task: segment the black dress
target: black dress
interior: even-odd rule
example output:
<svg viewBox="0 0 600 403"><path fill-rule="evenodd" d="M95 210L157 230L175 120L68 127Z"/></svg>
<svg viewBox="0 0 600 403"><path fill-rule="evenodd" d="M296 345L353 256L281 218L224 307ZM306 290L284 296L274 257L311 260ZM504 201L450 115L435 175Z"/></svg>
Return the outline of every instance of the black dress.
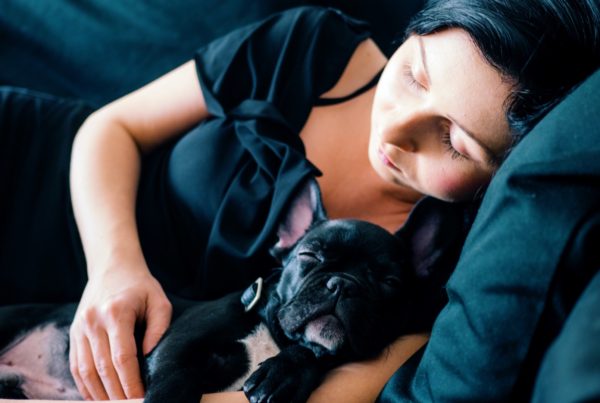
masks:
<svg viewBox="0 0 600 403"><path fill-rule="evenodd" d="M137 220L141 243L149 268L166 290L186 297L211 298L246 285L275 265L267 251L274 242L277 224L289 200L305 179L320 173L305 157L304 147L298 135L314 105L319 105L319 97L337 82L357 45L369 36L368 26L331 9L306 7L287 11L236 31L200 49L195 56L200 81L211 117L178 139L157 149L143 159L137 203ZM78 300L86 281L85 261L69 198L68 174L72 138L91 109L80 102L57 99L30 92L4 88L0 95L0 303Z"/></svg>

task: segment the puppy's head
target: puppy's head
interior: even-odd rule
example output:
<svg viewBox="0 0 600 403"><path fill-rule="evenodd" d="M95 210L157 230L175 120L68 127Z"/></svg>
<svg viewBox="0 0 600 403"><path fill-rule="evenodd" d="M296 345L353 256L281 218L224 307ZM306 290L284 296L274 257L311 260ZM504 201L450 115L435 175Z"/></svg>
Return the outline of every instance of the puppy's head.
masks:
<svg viewBox="0 0 600 403"><path fill-rule="evenodd" d="M455 264L468 227L463 208L432 199L425 199L416 206L402 230L394 235L374 224L356 220L325 220L316 183L310 182L295 200L279 232L279 240L272 253L281 260L283 269L273 297L278 302L270 306L276 311L271 315L288 338L312 349L317 355L338 354L353 359L373 357L399 335L428 330L445 301L443 286Z"/></svg>

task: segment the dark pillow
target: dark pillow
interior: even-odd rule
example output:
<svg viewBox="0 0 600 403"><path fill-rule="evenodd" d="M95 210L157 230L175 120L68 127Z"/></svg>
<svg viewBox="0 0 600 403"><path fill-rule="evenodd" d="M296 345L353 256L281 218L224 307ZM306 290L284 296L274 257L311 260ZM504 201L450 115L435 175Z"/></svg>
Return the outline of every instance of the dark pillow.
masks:
<svg viewBox="0 0 600 403"><path fill-rule="evenodd" d="M516 147L500 169L490 185L463 250L459 263L447 285L449 302L436 321L428 344L420 359L418 355L394 375L380 396L380 402L417 401L519 401L528 399L544 352L560 330L568 313L584 287L600 265L598 247L592 240L597 240L600 208L600 120L600 71L598 71L563 101Z"/></svg>

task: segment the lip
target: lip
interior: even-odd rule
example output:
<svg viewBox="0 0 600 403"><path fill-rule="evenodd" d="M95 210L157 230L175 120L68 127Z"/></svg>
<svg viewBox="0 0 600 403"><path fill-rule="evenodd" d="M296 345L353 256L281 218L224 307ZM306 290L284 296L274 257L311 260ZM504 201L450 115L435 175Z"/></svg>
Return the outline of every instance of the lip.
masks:
<svg viewBox="0 0 600 403"><path fill-rule="evenodd" d="M400 170L390 159L381 148L378 148L378 155L382 163L386 166L396 171L400 171Z"/></svg>

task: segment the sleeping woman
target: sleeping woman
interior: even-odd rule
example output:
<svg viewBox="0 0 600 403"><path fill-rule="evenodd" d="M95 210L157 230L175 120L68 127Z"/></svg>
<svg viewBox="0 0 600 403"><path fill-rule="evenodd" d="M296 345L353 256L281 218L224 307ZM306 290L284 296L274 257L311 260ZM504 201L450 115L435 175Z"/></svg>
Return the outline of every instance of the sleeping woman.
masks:
<svg viewBox="0 0 600 403"><path fill-rule="evenodd" d="M296 8L238 30L200 49L192 60L142 88L94 111L81 103L23 91L2 89L0 119L1 242L0 303L80 301L70 335L70 366L78 388L84 398L98 400L143 397L133 332L136 322L146 323L142 352L151 350L169 325L172 308L164 292L197 299L214 298L246 286L272 266L268 251L285 204L306 178L316 176L329 218L353 217L376 223L393 232L401 227L414 204L425 194L453 202L479 197L509 151L567 93L600 66L600 7L597 1L433 0L411 21L404 40L388 61L372 40L367 25L331 9ZM374 401L388 378L427 338L416 334L397 341L385 356L371 362L350 364L336 370L314 394L313 401ZM205 395L203 401L245 401L241 393Z"/></svg>

